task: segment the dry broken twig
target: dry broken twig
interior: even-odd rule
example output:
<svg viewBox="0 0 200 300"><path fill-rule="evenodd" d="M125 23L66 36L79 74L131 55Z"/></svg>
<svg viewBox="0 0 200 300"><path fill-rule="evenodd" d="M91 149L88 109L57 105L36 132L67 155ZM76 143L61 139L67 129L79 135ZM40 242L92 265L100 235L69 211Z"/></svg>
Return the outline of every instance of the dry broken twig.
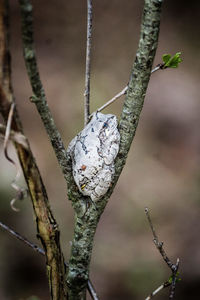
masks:
<svg viewBox="0 0 200 300"><path fill-rule="evenodd" d="M163 259L166 263L170 269L172 273L168 281L169 282L170 290L169 298L170 300L174 298L175 290L176 283L178 279L179 260L179 258L177 258L176 264L173 264L169 258L168 257L163 247L163 242L160 242L157 235L154 227L150 216L149 209L147 208L145 208L145 212L153 235L153 241L156 247L160 253ZM155 294L155 290L151 295L151 298L146 297L148 298L146 299L151 299L154 295L158 293L158 290ZM163 287L159 289L159 291L166 286L163 286ZM166 283L162 284L165 285L165 284Z"/></svg>

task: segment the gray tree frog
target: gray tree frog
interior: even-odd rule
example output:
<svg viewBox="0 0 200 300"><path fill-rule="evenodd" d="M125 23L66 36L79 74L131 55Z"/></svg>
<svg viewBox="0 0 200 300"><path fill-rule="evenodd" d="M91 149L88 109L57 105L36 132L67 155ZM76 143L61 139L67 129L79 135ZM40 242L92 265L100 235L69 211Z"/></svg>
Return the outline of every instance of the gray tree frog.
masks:
<svg viewBox="0 0 200 300"><path fill-rule="evenodd" d="M116 116L111 114L104 114L97 112L92 115L92 119L80 133L71 141L67 150L71 157L72 161L73 176L77 186L82 194L90 197L92 201L96 201L102 197L106 193L110 186L115 172L114 161L119 150L120 136L117 126L118 124Z"/></svg>

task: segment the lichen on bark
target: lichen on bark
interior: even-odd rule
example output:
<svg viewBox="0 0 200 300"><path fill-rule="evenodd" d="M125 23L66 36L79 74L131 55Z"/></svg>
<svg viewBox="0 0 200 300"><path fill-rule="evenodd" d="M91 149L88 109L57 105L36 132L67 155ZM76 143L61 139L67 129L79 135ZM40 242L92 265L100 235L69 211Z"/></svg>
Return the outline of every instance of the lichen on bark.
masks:
<svg viewBox="0 0 200 300"><path fill-rule="evenodd" d="M138 48L131 72L127 94L124 103L119 123L120 141L120 145L119 152L115 161L115 176L111 186L105 196L96 203L97 210L91 205L86 211L86 204L90 199L81 195L76 186L73 180L71 162L70 157L68 157L68 194L73 206L75 210L75 229L70 258L68 275L67 279L70 295L69 299L81 299L81 292L85 288L89 273L89 265L90 263L94 236L98 222L110 197L125 164L127 156L137 128L144 101L147 88L151 73L152 66L157 47L160 23L162 0L145 0L139 43Z"/></svg>
<svg viewBox="0 0 200 300"><path fill-rule="evenodd" d="M97 201L94 206L89 197L83 196L79 191L74 181L72 173L72 162L70 157L65 151L61 137L56 127L48 106L46 100L45 94L40 80L33 45L32 18L32 7L29 0L19 0L21 6L22 18L22 27L24 51L24 55L28 73L33 91L32 101L35 103L50 139L59 163L68 184L68 196L71 201L75 212L75 220L74 235L69 262L69 268L67 276L68 294L68 300L74 299L81 300L85 299L86 295L85 289L88 281L90 264L93 246L94 237L98 222L117 181L125 164L127 156L137 128L151 72L153 62L157 46L159 30L162 0L145 0L139 44L134 63L132 68L126 97L124 103L119 123L120 141L120 145L119 152L115 161L115 176L110 188L104 197Z"/></svg>

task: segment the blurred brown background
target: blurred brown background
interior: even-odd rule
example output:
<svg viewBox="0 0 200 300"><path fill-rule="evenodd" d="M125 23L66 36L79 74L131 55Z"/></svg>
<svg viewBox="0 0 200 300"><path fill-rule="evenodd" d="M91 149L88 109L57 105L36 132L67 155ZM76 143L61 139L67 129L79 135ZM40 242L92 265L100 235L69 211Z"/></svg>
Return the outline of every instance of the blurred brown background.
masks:
<svg viewBox="0 0 200 300"><path fill-rule="evenodd" d="M199 23L200 3L196 1L169 0L164 2L163 9L159 45L154 65L160 63L162 54L182 51L183 62L178 69L160 71L152 75L138 129L126 165L113 195L101 219L97 232L91 266L91 276L101 300L143 299L169 277L170 272L152 242L152 236L144 212L146 205L150 208L154 224L160 239L164 242L167 253L174 263L179 256L181 281L177 286L175 299L197 299L199 294L200 274L200 240L199 236L200 222L200 142L199 137L200 113L199 88L200 62L199 58L200 40L200 27ZM86 28L86 1L61 1L34 0L35 32L36 47L41 76L46 92L50 108L67 146L69 142L83 126L83 102ZM128 81L131 67L137 47L143 2L138 0L95 0L94 5L94 18L91 92L92 110L100 106L123 88ZM50 201L61 230L62 245L67 261L73 233L73 211L67 198L66 185L34 105L28 100L31 92L24 65L21 46L19 9L17 1L11 1L11 43L14 90L19 111L23 122L25 133L29 139L48 191ZM0 300L25 300L35 295L44 300L48 300L48 285L45 273L44 259L0 229ZM1 168L0 191L0 220L14 228L32 241L38 242L35 236L36 233L30 198L18 203L21 212L15 213L10 208L10 201L14 195L10 184L15 175L15 170L4 157L1 143L0 164ZM124 99L120 99L105 111L119 116ZM156 299L168 299L168 290L162 291ZM11 145L9 150L12 157L16 157ZM23 178L20 183L24 185Z"/></svg>

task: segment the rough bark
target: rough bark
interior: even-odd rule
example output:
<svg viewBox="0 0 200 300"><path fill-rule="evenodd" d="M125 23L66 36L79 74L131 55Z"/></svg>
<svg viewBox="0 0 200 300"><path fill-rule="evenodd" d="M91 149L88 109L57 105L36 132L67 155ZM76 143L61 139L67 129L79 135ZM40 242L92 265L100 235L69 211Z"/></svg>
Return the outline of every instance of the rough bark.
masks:
<svg viewBox="0 0 200 300"><path fill-rule="evenodd" d="M61 137L56 127L48 106L46 100L45 94L40 80L33 43L32 16L32 7L29 0L19 0L21 8L22 20L22 30L24 50L24 56L29 77L33 92L31 99L35 104L43 122L50 139L59 163L68 184L68 195L75 211L75 223L74 236L69 263L69 269L67 277L68 293L68 299L84 300L86 296L86 287L88 279L94 236L99 219L104 209L125 164L128 153L137 128L151 72L153 62L157 46L159 30L162 0L145 0L140 39L135 61L132 69L126 98L123 107L119 125L119 129L121 137L119 152L115 162L116 173L111 187L104 197L94 205L88 197L84 197L78 190L72 175L72 167L70 157L66 156L65 151ZM36 191L39 188L43 195L37 193L36 197L44 197L45 199L36 199L32 196L36 213L37 213L38 205L43 200L45 209L44 214L45 217L43 221L49 224L42 233L45 243L47 237L51 236L48 232L52 230L53 239L56 240L58 236L54 236L54 229L50 220L55 221L46 204L46 191L43 191L43 185L34 178L34 182L30 182ZM63 281L63 260L61 256L61 277ZM53 247L57 244L55 240L55 244L51 244L49 251L51 255L52 249L60 250ZM40 223L38 223L38 230L40 230ZM55 259L55 268L58 266ZM49 271L49 278L52 280L51 276ZM63 293L60 299L65 296Z"/></svg>
<svg viewBox="0 0 200 300"><path fill-rule="evenodd" d="M25 142L29 147L25 149L20 143L14 143L29 191L33 206L34 211L36 218L37 230L38 236L45 250L46 258L46 265L51 297L52 299L57 300L66 299L65 269L64 264L63 256L61 251L59 238L60 234L56 221L52 214L47 195L42 179L29 145L28 140ZM0 68L0 111L6 123L11 104L14 100L11 83L11 74L10 57L8 43L8 1L4 0L0 2L0 59L1 63ZM22 125L16 108L15 110L12 123L12 128L14 131L23 133Z"/></svg>
<svg viewBox="0 0 200 300"><path fill-rule="evenodd" d="M40 78L34 46L33 29L33 20L32 5L30 0L19 0L21 12L22 36L23 48L24 58L26 66L27 72L31 86L33 94L29 99L35 104L42 121L50 140L59 164L65 177L66 174L67 164L66 160L65 149L61 136L56 126L52 115L47 102L45 92Z"/></svg>
<svg viewBox="0 0 200 300"><path fill-rule="evenodd" d="M93 241L97 225L100 217L113 191L115 185L120 175L125 164L128 153L136 131L142 109L147 88L151 73L152 66L157 47L160 23L160 19L162 0L145 0L142 22L139 44L134 63L132 69L128 89L119 123L119 129L121 137L120 148L115 164L116 173L111 187L104 197L96 203L96 209L87 197L85 197L78 191L73 179L71 162L68 156L68 166L69 166L67 179L68 181L68 195L71 201L75 211L75 225L74 236L69 263L69 270L67 280L69 291L69 299L82 299L82 293L85 289L89 273L89 269L93 245ZM89 202L89 207L86 206Z"/></svg>

